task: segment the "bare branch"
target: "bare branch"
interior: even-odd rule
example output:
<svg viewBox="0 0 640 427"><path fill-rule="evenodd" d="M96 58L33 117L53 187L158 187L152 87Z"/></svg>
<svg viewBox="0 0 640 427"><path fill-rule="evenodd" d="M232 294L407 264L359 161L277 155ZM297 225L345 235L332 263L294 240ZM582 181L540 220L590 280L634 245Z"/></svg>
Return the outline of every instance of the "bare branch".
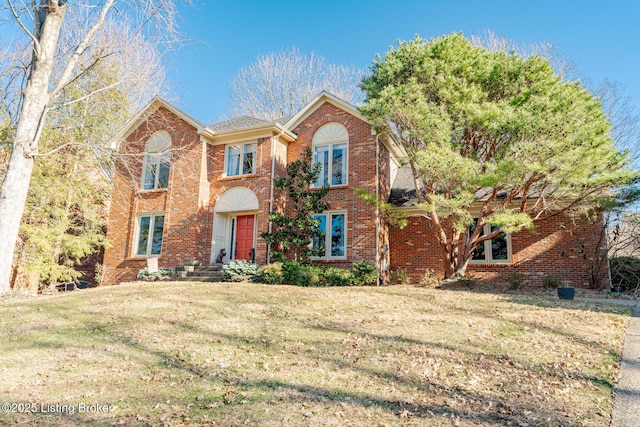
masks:
<svg viewBox="0 0 640 427"><path fill-rule="evenodd" d="M71 79L73 71L78 64L81 56L103 23L109 10L112 6L114 0L107 0L103 6L99 15L95 23L89 28L81 42L77 46L73 54L69 60L62 74L56 87L51 94L52 99L56 98L57 96Z"/></svg>
<svg viewBox="0 0 640 427"><path fill-rule="evenodd" d="M34 45L34 50L36 57L40 57L40 45L39 40L35 37L33 33L30 32L22 22L14 7L12 0L7 0L8 5L15 20L23 31L25 32L32 41Z"/></svg>

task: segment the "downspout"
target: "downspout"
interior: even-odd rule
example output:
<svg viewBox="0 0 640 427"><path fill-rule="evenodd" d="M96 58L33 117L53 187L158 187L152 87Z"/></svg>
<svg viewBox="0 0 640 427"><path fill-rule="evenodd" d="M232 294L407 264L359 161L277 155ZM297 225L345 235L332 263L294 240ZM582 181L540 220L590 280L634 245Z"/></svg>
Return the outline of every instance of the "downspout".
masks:
<svg viewBox="0 0 640 427"><path fill-rule="evenodd" d="M606 262L608 277L608 282L609 290L611 290L613 285L612 280L611 268L611 264L609 254L609 241L608 224L603 215L602 220L604 232L604 242L605 250Z"/></svg>

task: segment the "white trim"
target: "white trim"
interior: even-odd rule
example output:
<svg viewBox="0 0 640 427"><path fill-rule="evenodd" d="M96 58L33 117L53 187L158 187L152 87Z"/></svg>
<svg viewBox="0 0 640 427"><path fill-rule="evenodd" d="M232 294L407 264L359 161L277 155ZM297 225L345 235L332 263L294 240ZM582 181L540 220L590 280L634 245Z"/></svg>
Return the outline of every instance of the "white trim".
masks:
<svg viewBox="0 0 640 427"><path fill-rule="evenodd" d="M512 244L511 233L505 233L505 237L507 244L507 260L494 260L493 257L491 243L493 239L483 241L481 244L484 245L485 260L478 260L470 259L468 263L475 265L484 265L507 264L512 264ZM483 235L490 234L491 230L491 224L485 224L483 228Z"/></svg>
<svg viewBox="0 0 640 427"><path fill-rule="evenodd" d="M348 215L347 210L331 210L315 214L313 214L314 217L322 215L326 217L325 222L327 229L325 229L325 256L312 256L311 259L320 261L325 260L347 260L348 244ZM331 236L330 223L331 225L330 217L333 215L340 215L340 214L344 215L344 255L340 256L331 256L330 252L331 250ZM314 245L312 241L310 245Z"/></svg>
<svg viewBox="0 0 640 427"><path fill-rule="evenodd" d="M259 210L259 200L252 190L243 186L236 186L228 189L217 198L214 207L214 212L228 214L236 212L255 211Z"/></svg>
<svg viewBox="0 0 640 427"><path fill-rule="evenodd" d="M343 110L361 120L367 123L367 120L358 110L355 106L325 91L323 91L312 100L288 121L284 126L289 129L294 129L319 107L326 102L328 102Z"/></svg>
<svg viewBox="0 0 640 427"><path fill-rule="evenodd" d="M276 122L261 124L243 128L220 131L215 131L207 127L199 132L206 142L212 145L219 145L236 143L251 139L268 138L274 136L282 137L286 143L297 141L297 135L286 129L280 124Z"/></svg>
<svg viewBox="0 0 640 427"><path fill-rule="evenodd" d="M253 175L257 175L258 151L258 140L249 140L245 142L241 142L230 144L225 144L224 149L224 158L223 171L222 178L233 177L239 177ZM228 151L230 147L240 147L241 155L239 167L239 173L236 175L228 175ZM249 144L255 144L255 149L253 161L253 171L249 173L242 173L242 170L244 158L244 147Z"/></svg>
<svg viewBox="0 0 640 427"><path fill-rule="evenodd" d="M171 172L171 160L172 138L168 131L162 129L153 133L147 140L145 144L142 171L140 179L140 185L141 191L151 191L167 189L169 185ZM169 157L169 170L167 178L167 185L164 187L159 187L159 170L162 158L168 153ZM154 183L152 188L145 188L147 168L150 162L150 157L152 160L151 162L154 169ZM161 137L169 139L164 141L160 141L160 145L155 143L160 140ZM150 147L150 145L159 145L156 147Z"/></svg>
<svg viewBox="0 0 640 427"><path fill-rule="evenodd" d="M237 243L236 239L237 227L237 216L254 216L253 229L253 237L254 261L256 256L257 234L257 229L258 211L253 212L239 212L227 215L228 220L226 233L228 237L224 245L229 248L228 256L230 261L235 260L235 253L234 248L230 246L233 243ZM232 231L232 221L235 221L235 226Z"/></svg>
<svg viewBox="0 0 640 427"><path fill-rule="evenodd" d="M312 151L312 159L315 158L315 147L329 147L327 167L328 186L332 188L336 188L348 186L349 180L349 133L345 126L337 122L330 122L323 125L314 132L311 145ZM333 170L332 154L335 145L346 144L343 156L343 182L339 184L332 184ZM321 137L321 141L316 143L317 137ZM317 187L314 182L313 187ZM337 136L337 139L331 139ZM321 162L316 162L316 164Z"/></svg>
<svg viewBox="0 0 640 427"><path fill-rule="evenodd" d="M122 128L110 139L109 144L112 150L117 150L122 142L124 142L128 136L162 106L195 128L199 133L203 131L205 127L204 124L183 112L159 96L155 96L150 102L141 109L137 114L124 124Z"/></svg>
<svg viewBox="0 0 640 427"><path fill-rule="evenodd" d="M132 258L145 258L160 257L162 254L165 241L164 240L164 236L167 224L167 217L166 212L149 212L145 213L141 213L136 216L134 227L134 238L132 250ZM155 218L158 216L163 216L162 243L159 254L150 254L150 248L152 245L152 233L155 226ZM140 235L140 221L142 217L147 217L147 216L151 218L149 229L150 233L149 234L145 254L138 254Z"/></svg>

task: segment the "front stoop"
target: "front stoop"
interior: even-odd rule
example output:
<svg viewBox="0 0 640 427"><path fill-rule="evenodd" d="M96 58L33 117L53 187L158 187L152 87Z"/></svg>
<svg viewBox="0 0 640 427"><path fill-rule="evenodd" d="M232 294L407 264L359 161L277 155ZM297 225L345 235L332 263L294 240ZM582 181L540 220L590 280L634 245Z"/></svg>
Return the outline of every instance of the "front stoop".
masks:
<svg viewBox="0 0 640 427"><path fill-rule="evenodd" d="M189 281L212 282L217 282L222 281L222 264L216 264L208 266L201 266L186 265L182 267L175 267L176 274L175 281Z"/></svg>

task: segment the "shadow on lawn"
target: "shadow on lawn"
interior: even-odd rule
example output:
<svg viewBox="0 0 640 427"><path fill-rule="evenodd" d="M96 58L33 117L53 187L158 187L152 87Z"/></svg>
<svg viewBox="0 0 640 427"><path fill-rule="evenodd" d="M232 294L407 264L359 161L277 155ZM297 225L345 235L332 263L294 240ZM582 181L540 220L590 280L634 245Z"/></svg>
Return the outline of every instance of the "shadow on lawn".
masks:
<svg viewBox="0 0 640 427"><path fill-rule="evenodd" d="M543 289L539 286L525 284L515 289L511 288L508 284L478 280L476 281L446 281L437 286L435 290L443 290L468 294L489 294L503 297L512 303L537 306L545 308L560 308L574 310L584 310L596 312L620 314L629 314L634 308L627 299L606 298L602 297L602 302L585 301L580 299L582 295L578 293L583 290L576 287L576 300L565 300L559 299L555 289L549 290ZM599 298L597 294L591 295L584 294L592 298ZM385 293L393 294L392 290ZM398 292L397 295L406 295Z"/></svg>
<svg viewBox="0 0 640 427"><path fill-rule="evenodd" d="M41 341L25 341L11 348L13 352L22 348L59 348L113 344L119 344L134 351L134 358L146 368L155 370L186 373L189 387L202 381L208 384L229 385L260 395L265 393L284 394L286 401L320 403L329 411L325 406L343 403L363 408L376 407L397 416L401 414L415 418L434 419L434 424L448 416L486 425L523 425L532 415L547 425L573 425L575 420L570 420L552 405L546 407L538 402L524 403L515 397L505 400L498 400L489 393L481 393L457 387L450 387L434 380L418 380L412 375L406 375L396 372L391 364L383 370L363 365L346 358L331 357L321 352L293 353L285 343L264 341L261 328L255 328L253 335L245 336L214 331L199 323L195 317L192 321L175 319L166 325L168 331L206 336L214 346L218 343L236 346L251 345L266 355L274 351L293 360L304 358L306 362L321 361L333 366L335 370L346 370L371 379L395 384L408 394L414 392L425 393L428 403L387 398L381 393L348 391L275 379L266 379L261 371L222 370L200 364L180 355L180 343L176 342L167 348L158 348L146 337L138 337L131 331L132 325L138 325L139 319L120 314L103 321L98 320L103 313L86 310L81 314L93 319L77 327L53 330L50 339ZM290 312L269 312L281 325L295 323L295 327L336 333L329 338L316 333L317 341L310 341L315 345L328 345L336 349L344 348L343 340L351 334L369 335L374 341L386 342L399 351L439 349L454 353L469 360L484 358L490 370L505 363L504 355L490 355L478 350L463 349L455 346L408 337L367 332L354 325L348 327L337 322L332 322L325 326L314 326L305 323L306 319L292 318ZM149 412L140 419L128 413L106 420L98 420L86 414L56 415L57 425L89 425L96 426L111 425L120 421L127 425L154 425L160 422ZM191 405L199 410L211 412L215 420L216 412L241 404L236 401L211 409L195 398L184 396L184 406ZM576 372L555 372L573 379L595 381ZM577 336L570 336L585 345L598 346L607 351L611 349ZM210 311L212 306L199 302L193 302L188 305ZM541 365L529 367L536 374L542 374L547 367ZM109 356L119 361L123 356L121 350L114 350ZM552 333L567 336L567 331L547 328ZM51 416L39 414L38 419L49 422ZM508 320L510 322L539 327L529 322ZM448 400L465 402L454 407ZM41 332L50 331L44 324ZM57 313L66 318L70 313ZM306 424L302 418L299 424Z"/></svg>

